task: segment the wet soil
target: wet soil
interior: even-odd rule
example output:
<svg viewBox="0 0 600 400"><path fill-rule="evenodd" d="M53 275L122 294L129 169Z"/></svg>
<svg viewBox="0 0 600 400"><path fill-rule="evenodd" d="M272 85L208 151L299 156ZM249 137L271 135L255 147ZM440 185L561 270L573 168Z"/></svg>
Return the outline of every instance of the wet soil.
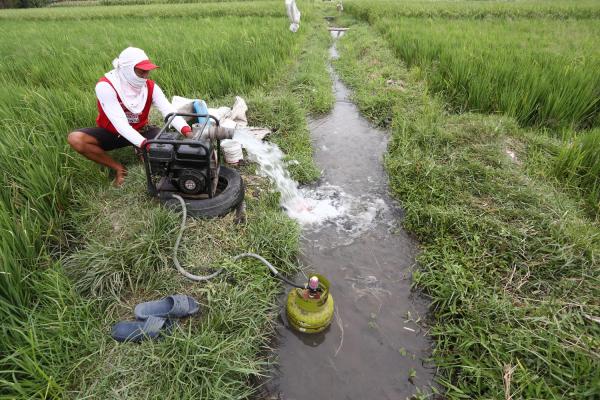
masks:
<svg viewBox="0 0 600 400"><path fill-rule="evenodd" d="M402 211L399 206L388 194L387 176L382 164L387 144L387 133L374 128L359 114L358 108L350 101L350 93L332 70L336 99L335 106L329 115L310 122L315 161L323 170L321 182L315 189L323 188L327 195L342 193L358 199L365 212L353 214L369 218L347 218L342 224L333 222L317 227L304 227L301 260L306 269L321 273L330 280L336 311L332 324L324 333L312 335L298 333L286 327L280 328L279 365L269 386L275 397L288 400L312 398L331 399L408 399L420 389L425 391L432 384L433 370L424 360L430 356L430 344L419 320L426 312L426 302L411 291L411 272L415 264L416 244L400 226ZM336 56L335 48L331 48L332 57Z"/></svg>

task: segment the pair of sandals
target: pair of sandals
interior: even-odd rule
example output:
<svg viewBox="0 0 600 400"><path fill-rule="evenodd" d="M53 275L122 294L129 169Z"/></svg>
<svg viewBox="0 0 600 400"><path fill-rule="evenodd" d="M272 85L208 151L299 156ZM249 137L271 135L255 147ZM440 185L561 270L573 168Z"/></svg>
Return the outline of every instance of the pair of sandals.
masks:
<svg viewBox="0 0 600 400"><path fill-rule="evenodd" d="M199 309L199 305L197 301L191 297L184 295L177 294L166 297L160 300L141 303L135 307L134 313L137 320L133 321L121 321L114 325L112 329L111 336L116 340L120 342L140 342L147 339L157 339L163 331L170 331L175 322L174 319L187 317L197 313Z"/></svg>

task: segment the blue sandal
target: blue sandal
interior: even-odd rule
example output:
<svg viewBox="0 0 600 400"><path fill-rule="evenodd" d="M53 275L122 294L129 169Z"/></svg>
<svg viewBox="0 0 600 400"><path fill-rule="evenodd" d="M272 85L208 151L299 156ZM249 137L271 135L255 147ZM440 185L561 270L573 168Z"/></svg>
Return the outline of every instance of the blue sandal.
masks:
<svg viewBox="0 0 600 400"><path fill-rule="evenodd" d="M177 294L175 295L168 296L160 300L141 303L135 307L134 312L137 319L144 320L151 316L163 318L181 318L189 316L198 312L199 308L199 305L196 300L189 296Z"/></svg>
<svg viewBox="0 0 600 400"><path fill-rule="evenodd" d="M169 330L173 324L172 321L162 318L150 316L144 321L121 321L113 326L111 336L116 340L120 342L140 342L146 339L156 339L159 337L161 330Z"/></svg>

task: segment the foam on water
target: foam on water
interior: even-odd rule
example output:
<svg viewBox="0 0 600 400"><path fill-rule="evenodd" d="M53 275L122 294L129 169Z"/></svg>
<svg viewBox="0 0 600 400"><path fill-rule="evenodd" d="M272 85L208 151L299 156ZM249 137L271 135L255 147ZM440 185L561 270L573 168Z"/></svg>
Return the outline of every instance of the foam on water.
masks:
<svg viewBox="0 0 600 400"><path fill-rule="evenodd" d="M292 179L284 161L284 154L274 143L260 141L245 129L237 129L233 139L237 141L246 149L249 160L259 163L259 174L269 178L281 194L281 205L286 211L288 215L303 225L314 225L314 229L319 229L326 221L334 224L338 230L347 233L351 238L359 235L370 227L378 213L386 207L384 200L365 196L358 197L349 196L337 187L329 185L322 185L317 188L309 188L299 189L297 182ZM294 160L287 163L292 164Z"/></svg>
<svg viewBox="0 0 600 400"><path fill-rule="evenodd" d="M316 188L305 188L300 190L307 202L313 202L318 205L314 211L299 216L298 220L313 223L312 231L317 232L323 228L333 226L339 235L338 240L339 244L351 243L354 238L358 237L371 228L375 223L376 219L387 207L383 199L366 195L357 197L349 195L339 187L327 184L323 184ZM289 216L295 217L288 211ZM311 222L311 217L316 219Z"/></svg>

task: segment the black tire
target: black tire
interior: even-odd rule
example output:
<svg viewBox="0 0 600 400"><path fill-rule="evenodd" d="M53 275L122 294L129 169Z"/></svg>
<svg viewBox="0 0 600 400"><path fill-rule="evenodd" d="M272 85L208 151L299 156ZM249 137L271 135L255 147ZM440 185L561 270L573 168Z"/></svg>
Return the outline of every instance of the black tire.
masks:
<svg viewBox="0 0 600 400"><path fill-rule="evenodd" d="M243 181L239 173L235 170L224 166L220 166L219 173L219 181L216 195L212 198L208 199L194 199L186 198L182 195L185 200L188 215L193 217L208 218L215 218L223 216L236 209L243 200L244 196L244 186ZM170 208L177 209L181 208L179 201L171 197L171 192L161 192L159 195L160 202Z"/></svg>

